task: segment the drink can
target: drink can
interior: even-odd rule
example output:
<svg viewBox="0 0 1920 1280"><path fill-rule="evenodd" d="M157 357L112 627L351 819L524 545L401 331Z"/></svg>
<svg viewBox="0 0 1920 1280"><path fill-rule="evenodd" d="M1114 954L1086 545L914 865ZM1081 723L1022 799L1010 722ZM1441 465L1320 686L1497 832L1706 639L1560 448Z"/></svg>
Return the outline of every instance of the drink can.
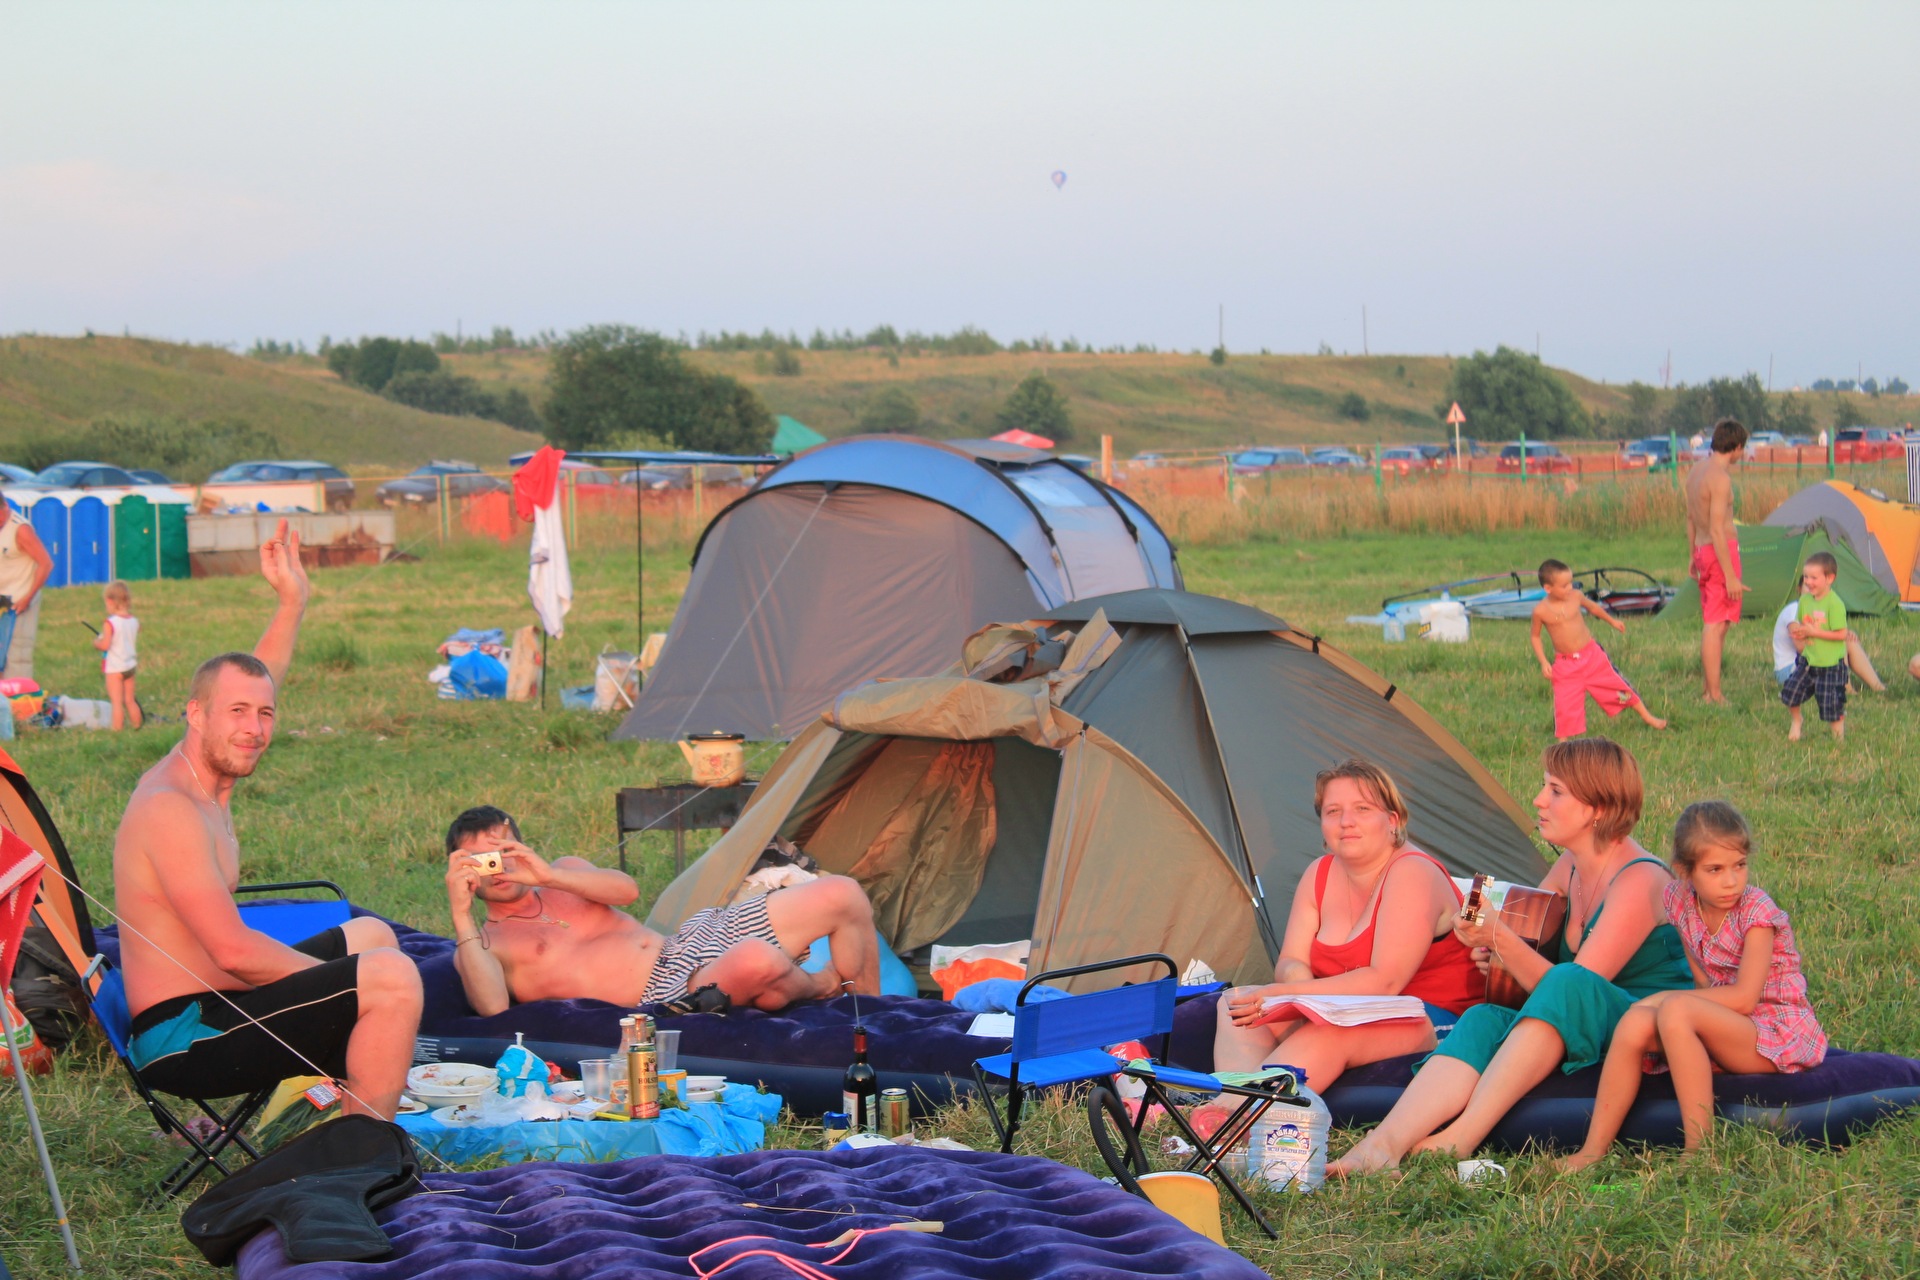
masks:
<svg viewBox="0 0 1920 1280"><path fill-rule="evenodd" d="M825 1112L822 1118L822 1125L825 1147L831 1148L849 1136L851 1129L851 1118L846 1112Z"/></svg>
<svg viewBox="0 0 1920 1280"><path fill-rule="evenodd" d="M632 1119L656 1119L660 1111L657 1057L650 1043L641 1043L628 1053L629 1114Z"/></svg>
<svg viewBox="0 0 1920 1280"><path fill-rule="evenodd" d="M911 1132L910 1101L907 1090L903 1088L890 1088L882 1090L879 1096L880 1120L880 1132L882 1136L892 1138Z"/></svg>

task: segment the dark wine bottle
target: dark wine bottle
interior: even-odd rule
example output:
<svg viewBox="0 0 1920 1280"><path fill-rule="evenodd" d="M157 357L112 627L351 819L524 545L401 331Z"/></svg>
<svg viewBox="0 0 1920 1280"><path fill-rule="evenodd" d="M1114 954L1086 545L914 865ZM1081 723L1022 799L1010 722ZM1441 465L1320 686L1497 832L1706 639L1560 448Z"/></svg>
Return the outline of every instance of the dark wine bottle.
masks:
<svg viewBox="0 0 1920 1280"><path fill-rule="evenodd" d="M843 1077L843 1110L848 1114L851 1133L874 1132L878 1127L878 1086L876 1073L867 1061L867 1039L864 1027L857 1024L854 1028L854 1057Z"/></svg>

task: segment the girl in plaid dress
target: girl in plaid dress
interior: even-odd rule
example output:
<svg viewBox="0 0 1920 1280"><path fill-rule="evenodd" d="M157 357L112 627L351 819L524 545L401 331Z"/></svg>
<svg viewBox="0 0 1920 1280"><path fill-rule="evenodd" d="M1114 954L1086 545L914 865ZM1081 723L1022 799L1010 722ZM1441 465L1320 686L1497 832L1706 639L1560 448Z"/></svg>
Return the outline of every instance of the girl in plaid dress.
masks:
<svg viewBox="0 0 1920 1280"><path fill-rule="evenodd" d="M1746 1074L1799 1072L1822 1063L1829 1043L1812 1011L1790 920L1765 891L1747 882L1752 833L1743 815L1722 800L1689 805L1677 823L1672 844L1676 881L1665 890L1665 908L1686 947L1696 989L1658 993L1637 1003L1617 1026L1603 1070L1588 1138L1578 1153L1559 1162L1563 1170L1579 1169L1600 1160L1612 1144L1648 1070L1658 1070L1663 1055L1682 1111L1685 1149L1697 1150L1709 1131L1714 1113L1712 1071Z"/></svg>

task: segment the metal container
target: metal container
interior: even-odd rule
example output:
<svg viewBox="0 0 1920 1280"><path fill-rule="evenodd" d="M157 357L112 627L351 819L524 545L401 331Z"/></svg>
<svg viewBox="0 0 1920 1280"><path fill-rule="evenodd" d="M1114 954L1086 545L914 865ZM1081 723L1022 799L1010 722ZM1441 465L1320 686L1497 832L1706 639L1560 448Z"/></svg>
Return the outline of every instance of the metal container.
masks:
<svg viewBox="0 0 1920 1280"><path fill-rule="evenodd" d="M848 1137L851 1131L851 1118L847 1113L829 1111L822 1116L823 1147L830 1149Z"/></svg>
<svg viewBox="0 0 1920 1280"><path fill-rule="evenodd" d="M879 1096L880 1132L881 1136L892 1138L911 1132L910 1101L907 1089L901 1088L888 1088L881 1091Z"/></svg>

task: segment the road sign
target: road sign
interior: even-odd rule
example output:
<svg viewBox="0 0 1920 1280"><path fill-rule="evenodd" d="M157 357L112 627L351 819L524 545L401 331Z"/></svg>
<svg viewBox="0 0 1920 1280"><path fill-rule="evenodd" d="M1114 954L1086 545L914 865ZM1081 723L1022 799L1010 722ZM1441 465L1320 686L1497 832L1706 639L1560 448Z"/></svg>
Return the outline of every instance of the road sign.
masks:
<svg viewBox="0 0 1920 1280"><path fill-rule="evenodd" d="M1465 416L1458 403L1454 401L1447 415L1446 422L1450 425L1458 426L1466 421Z"/></svg>

